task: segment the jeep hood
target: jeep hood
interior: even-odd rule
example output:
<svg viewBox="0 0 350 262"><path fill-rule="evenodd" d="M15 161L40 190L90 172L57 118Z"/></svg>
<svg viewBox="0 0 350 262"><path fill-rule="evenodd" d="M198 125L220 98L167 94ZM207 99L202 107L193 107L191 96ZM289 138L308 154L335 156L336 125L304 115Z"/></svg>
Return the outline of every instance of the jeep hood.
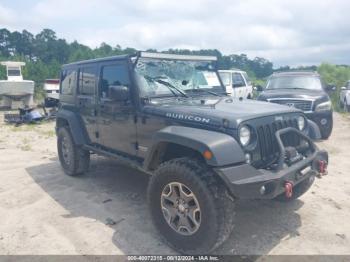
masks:
<svg viewBox="0 0 350 262"><path fill-rule="evenodd" d="M300 99L304 99L317 100L323 97L327 96L327 94L322 90L297 89L286 89L280 88L278 89L273 89L269 90L267 89L265 90L259 95L258 100L265 101L269 99L280 98Z"/></svg>
<svg viewBox="0 0 350 262"><path fill-rule="evenodd" d="M185 122L189 124L197 124L208 125L218 127L223 127L223 122L226 122L228 128L236 128L241 122L261 117L275 115L290 113L301 112L300 110L277 104L245 99L241 100L228 97L215 98L176 98L164 100L155 100L147 103L143 109L145 113L156 115L167 118L176 122Z"/></svg>

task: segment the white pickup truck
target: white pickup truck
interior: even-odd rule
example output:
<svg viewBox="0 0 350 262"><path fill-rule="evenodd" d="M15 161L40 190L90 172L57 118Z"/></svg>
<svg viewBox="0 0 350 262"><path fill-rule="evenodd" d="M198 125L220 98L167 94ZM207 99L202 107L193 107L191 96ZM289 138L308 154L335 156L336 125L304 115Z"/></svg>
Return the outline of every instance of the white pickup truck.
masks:
<svg viewBox="0 0 350 262"><path fill-rule="evenodd" d="M340 101L339 99L340 104L346 112L350 112L350 79L348 82L347 80L346 86L341 88L340 95Z"/></svg>
<svg viewBox="0 0 350 262"><path fill-rule="evenodd" d="M233 97L240 98L246 98L251 99L253 96L253 87L251 82L246 72L241 70L231 69L233 70L219 70L219 74L223 83L226 88L226 92Z"/></svg>

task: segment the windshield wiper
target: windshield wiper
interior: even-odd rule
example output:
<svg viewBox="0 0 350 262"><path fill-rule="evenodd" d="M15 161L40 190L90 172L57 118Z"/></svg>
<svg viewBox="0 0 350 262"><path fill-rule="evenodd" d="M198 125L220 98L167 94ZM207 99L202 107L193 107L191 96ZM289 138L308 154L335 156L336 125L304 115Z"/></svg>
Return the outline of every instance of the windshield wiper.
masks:
<svg viewBox="0 0 350 262"><path fill-rule="evenodd" d="M161 77L155 77L153 78L148 76L144 76L146 79L152 82L156 82L161 84L165 86L176 96L178 96L174 90L174 89L183 96L187 98L188 98L187 94L183 91L180 89L176 87L170 83L161 79L159 78Z"/></svg>
<svg viewBox="0 0 350 262"><path fill-rule="evenodd" d="M167 86L171 92L172 92L176 95L174 91L172 90L174 89L183 96L187 98L188 98L188 96L185 92L168 82L160 79L154 79L155 82L162 84L165 86Z"/></svg>
<svg viewBox="0 0 350 262"><path fill-rule="evenodd" d="M197 89L190 89L185 91L188 92L204 92L217 96L221 97L221 95L215 92L203 89L199 89L199 88Z"/></svg>

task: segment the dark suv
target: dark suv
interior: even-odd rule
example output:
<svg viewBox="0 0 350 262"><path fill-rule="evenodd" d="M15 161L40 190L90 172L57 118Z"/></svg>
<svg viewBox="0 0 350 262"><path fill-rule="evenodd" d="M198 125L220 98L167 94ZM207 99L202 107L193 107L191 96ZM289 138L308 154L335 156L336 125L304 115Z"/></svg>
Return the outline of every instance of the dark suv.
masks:
<svg viewBox="0 0 350 262"><path fill-rule="evenodd" d="M80 175L88 170L91 152L120 159L152 175L148 190L148 199L151 215L156 227L170 245L180 252L198 254L211 252L226 240L234 227L234 206L237 199L277 199L281 201L290 201L299 197L309 189L317 175L325 173L328 160L327 152L319 150L307 135L312 128L302 112L294 108L263 102L235 99L227 96L216 68L216 57L192 56L139 52L134 55L127 55L80 62L63 66L61 74L60 103L56 125L58 153L61 164L66 174L73 176Z"/></svg>
<svg viewBox="0 0 350 262"><path fill-rule="evenodd" d="M332 86L325 86L321 80L320 75L314 72L308 72L294 71L292 72L285 72L275 73L271 76L269 78L267 82L266 89L258 96L257 100L266 101L295 107L303 111L309 119L316 123L320 130L322 139L327 139L331 134L333 126L333 113L331 101L326 91L332 88Z"/></svg>

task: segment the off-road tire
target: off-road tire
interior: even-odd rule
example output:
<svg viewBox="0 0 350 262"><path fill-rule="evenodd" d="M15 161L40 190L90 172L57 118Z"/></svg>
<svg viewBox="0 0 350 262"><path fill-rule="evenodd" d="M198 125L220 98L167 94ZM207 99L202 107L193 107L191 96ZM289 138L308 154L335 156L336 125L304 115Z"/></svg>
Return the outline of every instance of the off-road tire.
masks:
<svg viewBox="0 0 350 262"><path fill-rule="evenodd" d="M293 188L293 193L292 197L288 198L285 195L285 193L283 193L275 198L275 200L282 202L289 202L293 201L297 199L301 196L308 191L314 182L315 178L315 176L311 176L310 178L306 179L298 184L294 187Z"/></svg>
<svg viewBox="0 0 350 262"><path fill-rule="evenodd" d="M148 191L148 199L149 207L154 224L169 246L181 253L186 254L208 254L219 246L228 238L232 231L234 224L235 207L234 202L234 198L228 193L227 189L222 182L218 179L210 168L196 160L185 158L177 158L161 164L152 177L149 184ZM201 212L201 222L198 230L191 235L182 235L170 227L163 214L161 207L161 195L163 190L166 185L173 182L182 183L191 190L198 200Z"/></svg>
<svg viewBox="0 0 350 262"><path fill-rule="evenodd" d="M88 170L90 161L90 155L89 151L85 150L80 146L75 145L71 133L67 127L60 127L57 133L57 146L59 159L62 167L65 173L70 176L76 176L81 175ZM63 143L64 139L66 141L69 153L64 157L63 147ZM65 160L65 158L69 160L69 162Z"/></svg>

